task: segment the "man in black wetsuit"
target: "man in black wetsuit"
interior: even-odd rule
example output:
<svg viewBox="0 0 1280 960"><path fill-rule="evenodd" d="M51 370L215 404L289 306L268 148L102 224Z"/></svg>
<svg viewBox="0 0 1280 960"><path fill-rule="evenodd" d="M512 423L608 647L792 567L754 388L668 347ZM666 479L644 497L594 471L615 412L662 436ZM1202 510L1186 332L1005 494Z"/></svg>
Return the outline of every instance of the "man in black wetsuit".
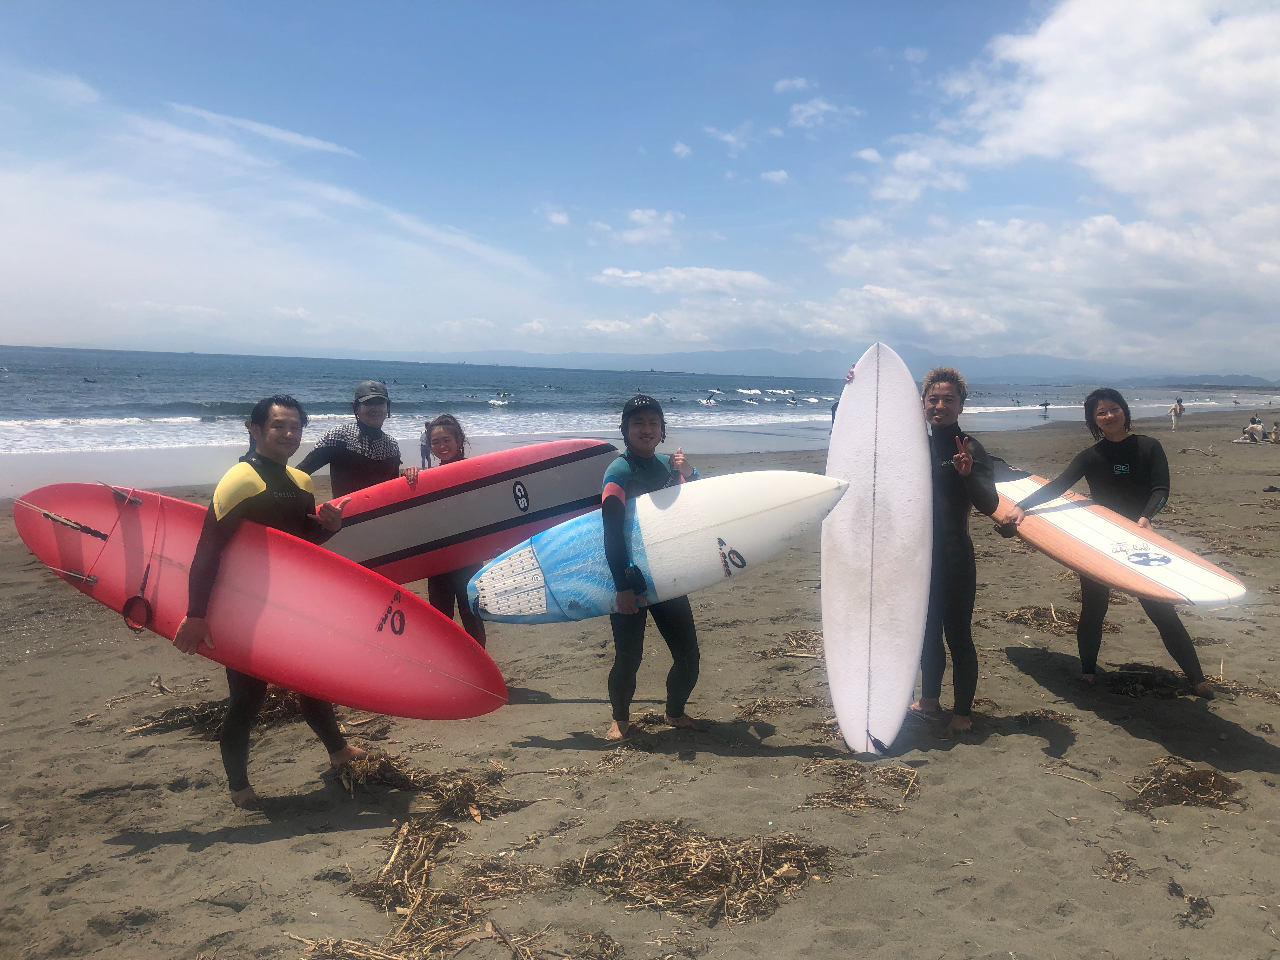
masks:
<svg viewBox="0 0 1280 960"><path fill-rule="evenodd" d="M922 696L911 708L926 715L940 715L941 683L946 664L943 635L952 655L954 702L950 731L968 731L972 726L970 715L978 677L978 665L971 624L976 592L976 566L974 548L968 532L968 520L972 507L989 516L998 506L992 463L983 446L959 427L958 420L968 393L964 377L952 367L938 367L929 371L923 382L924 411L930 430L930 448L933 478L933 532L932 567L928 613L921 661Z"/></svg>
<svg viewBox="0 0 1280 960"><path fill-rule="evenodd" d="M188 610L172 642L182 652L192 654L202 645L216 649L205 616L224 548L243 521L249 520L319 544L341 527L343 505L323 504L317 512L310 476L286 465L299 446L306 415L296 400L279 394L259 401L250 416L249 429L255 448L226 473L215 490L190 569ZM238 807L256 806L257 796L249 783L247 770L250 732L265 699L267 682L227 667L230 699L219 742L233 802ZM362 749L348 745L340 730L331 704L300 695L301 714L327 748L332 766L337 767L364 754Z"/></svg>
<svg viewBox="0 0 1280 960"><path fill-rule="evenodd" d="M631 564L624 532L626 500L699 477L680 449L670 456L655 452L666 436L664 416L657 399L641 394L624 403L620 427L627 450L607 467L603 480L602 511L605 555L615 584L617 612L610 615L615 647L615 660L607 681L613 720L605 739L621 739L628 732L630 707L635 691L637 674L642 660L645 629L650 613L674 660L667 677L667 701L663 720L674 727L689 727L693 723L684 710L699 676L700 655L692 611L688 598L683 596L648 605L643 596L647 586L640 570Z"/></svg>
<svg viewBox="0 0 1280 960"><path fill-rule="evenodd" d="M416 482L418 468L411 466L401 469L401 456L397 441L381 429L391 409L386 384L378 381L364 381L356 389L352 408L356 422L335 428L322 435L315 447L298 465L298 469L309 475L329 464L333 497L338 498L404 474L411 484Z"/></svg>

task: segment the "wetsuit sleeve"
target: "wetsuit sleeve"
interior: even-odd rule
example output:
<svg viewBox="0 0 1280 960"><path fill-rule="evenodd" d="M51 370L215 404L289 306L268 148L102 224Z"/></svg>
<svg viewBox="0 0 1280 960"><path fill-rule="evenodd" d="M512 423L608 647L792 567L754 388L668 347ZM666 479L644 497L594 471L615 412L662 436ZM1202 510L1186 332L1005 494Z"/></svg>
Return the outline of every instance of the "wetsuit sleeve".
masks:
<svg viewBox="0 0 1280 960"><path fill-rule="evenodd" d="M335 532L324 527L317 515L314 486L310 476L300 469L286 466L285 470L290 479L300 490L309 495L308 504L308 511L304 519L304 528L300 534L301 538L318 545L323 543L333 536Z"/></svg>
<svg viewBox="0 0 1280 960"><path fill-rule="evenodd" d="M238 505L219 519L216 506L211 504L207 513L190 570L187 617L201 618L205 617L212 590L219 570L222 551L236 531L244 515L243 504Z"/></svg>
<svg viewBox="0 0 1280 960"><path fill-rule="evenodd" d="M1150 521L1166 505L1170 491L1170 475L1168 462L1162 446L1159 442L1154 442L1151 454L1151 478L1152 488L1150 496L1141 515Z"/></svg>
<svg viewBox="0 0 1280 960"><path fill-rule="evenodd" d="M1063 473L1017 504L1024 511L1062 496L1068 490L1077 482L1085 476L1088 459L1092 452L1091 448L1079 453Z"/></svg>
<svg viewBox="0 0 1280 960"><path fill-rule="evenodd" d="M968 437L969 447L973 462L970 474L964 478L966 488L970 501L977 510L983 514L989 516L994 513L999 503L999 496L995 488L993 464L983 445L972 437Z"/></svg>
<svg viewBox="0 0 1280 960"><path fill-rule="evenodd" d="M602 502L602 515L605 556L618 593L629 589L626 577L629 559L625 538L625 511L627 479L631 471L630 465L624 457L619 457L608 468L603 479Z"/></svg>
<svg viewBox="0 0 1280 960"><path fill-rule="evenodd" d="M330 464L340 448L333 446L322 446L318 445L297 465L297 469L309 475L314 473L322 467Z"/></svg>

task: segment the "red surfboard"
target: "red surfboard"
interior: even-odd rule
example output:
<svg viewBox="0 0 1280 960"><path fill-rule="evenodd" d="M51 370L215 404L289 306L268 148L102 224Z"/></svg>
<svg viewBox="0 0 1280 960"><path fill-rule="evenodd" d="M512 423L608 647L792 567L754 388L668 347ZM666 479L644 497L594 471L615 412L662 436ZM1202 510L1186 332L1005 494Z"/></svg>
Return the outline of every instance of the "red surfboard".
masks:
<svg viewBox="0 0 1280 960"><path fill-rule="evenodd" d="M457 625L416 596L379 575L315 545L276 530L245 521L225 549L206 617L216 649L200 648L200 653L226 666L313 697L359 709L418 719L462 719L491 712L506 702L506 688L500 670L484 650ZM97 484L67 483L42 487L14 501L14 520L24 542L40 560L86 595L123 614L133 629L147 628L171 640L187 608L189 570L207 510L195 504L143 491Z"/></svg>
<svg viewBox="0 0 1280 960"><path fill-rule="evenodd" d="M614 445L598 440L575 439L546 442L474 457L419 472L415 485L400 477L359 491L347 497L342 530L325 543L325 548L403 584L492 559L536 533L600 507L603 472L619 453Z"/></svg>

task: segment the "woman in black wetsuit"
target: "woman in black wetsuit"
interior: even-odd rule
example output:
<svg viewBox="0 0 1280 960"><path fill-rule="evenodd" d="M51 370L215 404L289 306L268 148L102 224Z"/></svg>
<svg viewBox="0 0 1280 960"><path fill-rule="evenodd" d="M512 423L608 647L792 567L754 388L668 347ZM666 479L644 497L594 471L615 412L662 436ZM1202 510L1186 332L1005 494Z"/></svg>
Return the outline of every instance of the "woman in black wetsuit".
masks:
<svg viewBox="0 0 1280 960"><path fill-rule="evenodd" d="M968 519L972 508L990 516L999 503L991 461L981 443L963 431L957 422L968 393L964 377L952 367L936 367L927 373L922 384L925 416L930 428L930 450L933 479L933 530L932 567L928 612L921 661L921 700L911 706L918 713L933 716L942 714L939 700L946 661L943 636L952 656L954 703L949 729L956 732L968 731L972 725L970 715L979 673L971 625L976 592L976 566L974 548L968 532Z"/></svg>
<svg viewBox="0 0 1280 960"><path fill-rule="evenodd" d="M1151 530L1151 519L1166 505L1170 489L1169 466L1161 444L1153 438L1131 433L1130 411L1122 395L1112 388L1100 388L1089 394L1084 403L1085 421L1098 443L1079 454L1059 477L1016 505L1007 521L1016 525L1024 519L1026 510L1059 497L1083 477L1088 481L1090 497L1095 502ZM1206 680L1190 636L1171 603L1140 600L1143 609L1160 634L1166 648L1191 683L1196 694L1212 700L1213 690ZM1110 588L1081 575L1081 609L1077 633L1083 678L1087 683L1095 683L1104 618L1109 604Z"/></svg>

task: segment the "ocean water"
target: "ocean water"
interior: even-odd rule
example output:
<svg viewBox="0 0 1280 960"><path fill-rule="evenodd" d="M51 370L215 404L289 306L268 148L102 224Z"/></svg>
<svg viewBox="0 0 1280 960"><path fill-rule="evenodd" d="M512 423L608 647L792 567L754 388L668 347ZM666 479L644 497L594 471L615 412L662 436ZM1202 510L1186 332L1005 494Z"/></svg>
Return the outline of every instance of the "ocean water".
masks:
<svg viewBox="0 0 1280 960"><path fill-rule="evenodd" d="M386 381L394 403L386 427L410 456L425 421L444 411L456 415L470 436L612 432L616 430L621 402L635 393L646 392L662 401L669 423L696 429L754 426L811 433L826 421L843 383L826 379L707 375L643 371L598 371L428 363L0 347L0 454L216 446L244 442L244 418L257 398L276 393L293 394L312 416L305 440L313 441L327 428L350 419L353 386L366 378ZM1078 419L1085 388L1074 386L1036 388L972 386L964 422L972 430L1016 429L1053 419ZM1190 411L1233 405L1265 406L1272 396L1203 393L1193 397L1182 394ZM1174 397L1166 391L1145 390L1128 397L1136 417L1162 414Z"/></svg>

